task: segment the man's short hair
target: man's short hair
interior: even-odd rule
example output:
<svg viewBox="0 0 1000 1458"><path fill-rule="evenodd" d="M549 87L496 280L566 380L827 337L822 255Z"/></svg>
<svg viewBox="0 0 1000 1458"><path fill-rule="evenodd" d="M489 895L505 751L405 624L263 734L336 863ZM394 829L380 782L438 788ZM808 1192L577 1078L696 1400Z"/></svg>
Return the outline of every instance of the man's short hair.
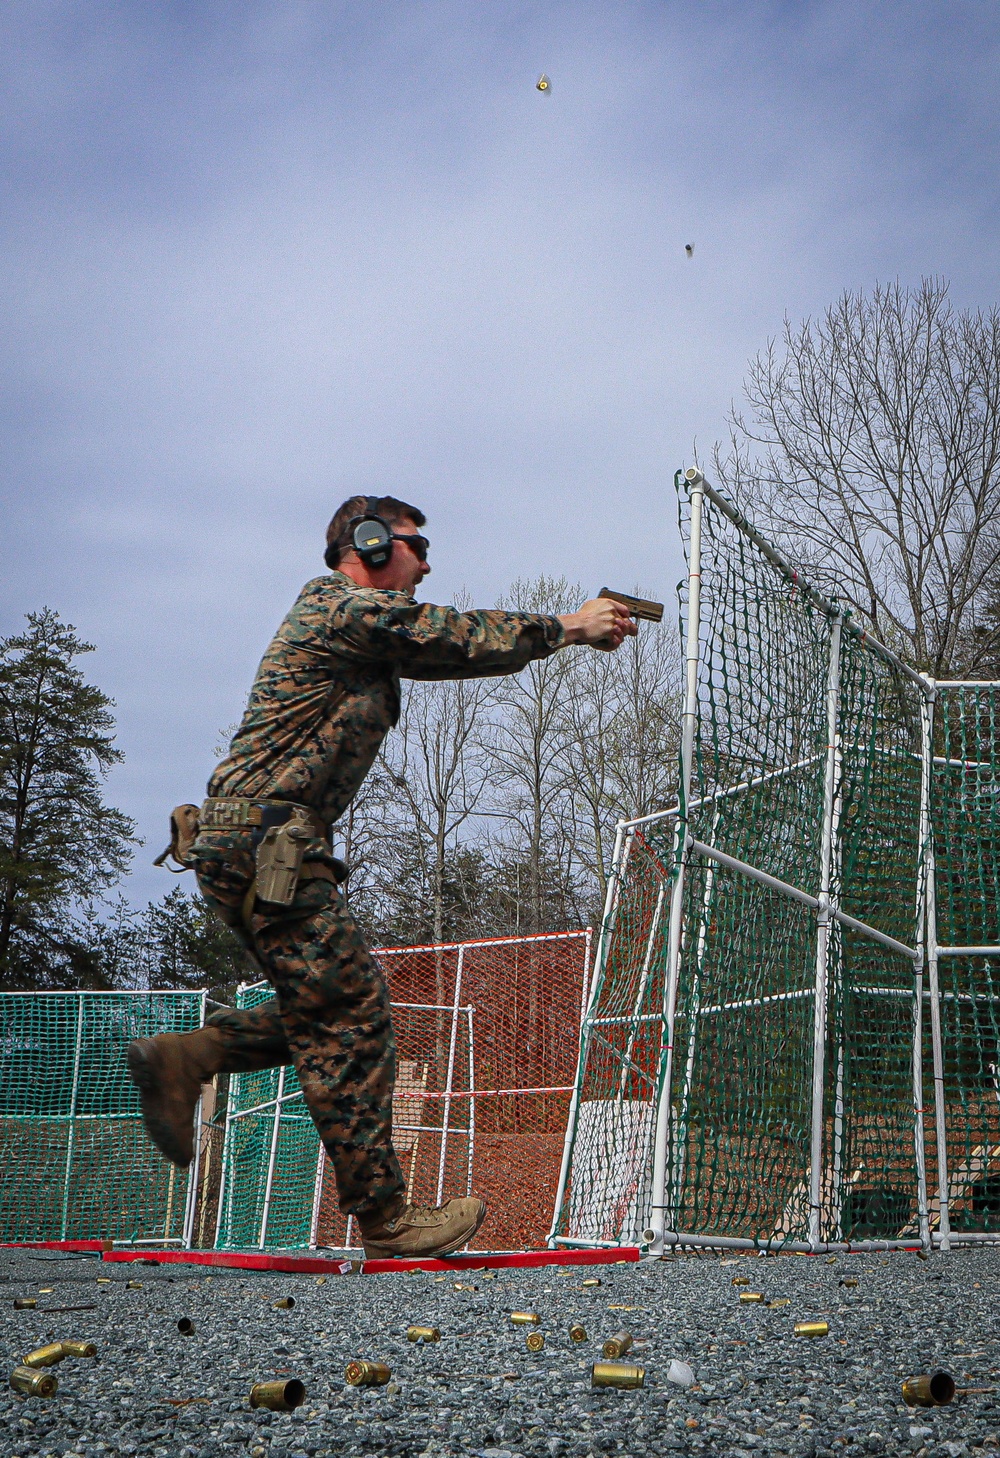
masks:
<svg viewBox="0 0 1000 1458"><path fill-rule="evenodd" d="M357 494L348 499L340 506L330 522L326 534L327 547L324 560L331 571L336 568L344 553L351 549L348 528L351 521L370 513L380 516L392 527L405 520L410 520L419 528L425 525L426 517L419 509L391 496L370 497Z"/></svg>

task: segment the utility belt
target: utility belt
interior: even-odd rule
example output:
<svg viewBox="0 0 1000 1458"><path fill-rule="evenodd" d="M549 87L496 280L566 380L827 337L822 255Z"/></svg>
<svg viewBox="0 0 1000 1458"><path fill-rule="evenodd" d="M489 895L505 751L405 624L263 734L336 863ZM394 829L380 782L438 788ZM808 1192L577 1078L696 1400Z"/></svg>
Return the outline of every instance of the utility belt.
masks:
<svg viewBox="0 0 1000 1458"><path fill-rule="evenodd" d="M342 861L302 863L309 840L327 838L326 827L311 808L293 802L270 799L256 800L210 797L199 808L191 804L175 807L171 814L171 842L153 864L164 865L171 858L182 871L192 867L195 838L201 830L249 829L256 870L243 905L243 920L247 925L256 900L282 908L293 904L299 879L321 879L336 884L347 878L348 868Z"/></svg>

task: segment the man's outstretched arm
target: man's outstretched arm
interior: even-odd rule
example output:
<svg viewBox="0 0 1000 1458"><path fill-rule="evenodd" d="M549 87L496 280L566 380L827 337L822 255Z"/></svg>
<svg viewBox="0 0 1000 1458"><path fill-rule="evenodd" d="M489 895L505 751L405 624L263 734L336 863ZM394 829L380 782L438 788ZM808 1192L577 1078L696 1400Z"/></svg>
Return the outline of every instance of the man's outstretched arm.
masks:
<svg viewBox="0 0 1000 1458"><path fill-rule="evenodd" d="M348 593L332 614L330 647L355 660L394 662L405 678L440 679L499 675L516 672L534 659L546 657L564 647L578 643L612 651L637 630L625 607L608 599L595 599L584 604L577 612L559 616L500 610L460 611L454 608L416 602L409 594L370 589Z"/></svg>

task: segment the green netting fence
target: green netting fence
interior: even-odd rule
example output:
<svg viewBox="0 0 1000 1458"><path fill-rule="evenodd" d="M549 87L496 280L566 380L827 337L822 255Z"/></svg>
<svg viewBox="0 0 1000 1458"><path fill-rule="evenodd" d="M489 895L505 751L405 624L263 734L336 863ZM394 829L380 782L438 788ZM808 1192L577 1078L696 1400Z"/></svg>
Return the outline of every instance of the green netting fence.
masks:
<svg viewBox="0 0 1000 1458"><path fill-rule="evenodd" d="M315 1227L322 1176L319 1137L305 1104L295 1070L290 1067L233 1075L230 1080L216 1241L217 1248L238 1249L257 1247L297 1248L315 1244ZM261 983L239 989L236 1005L241 1008L255 1007L275 995L268 984Z"/></svg>
<svg viewBox="0 0 1000 1458"><path fill-rule="evenodd" d="M1000 780L1000 684L932 682L859 631L838 605L818 594L695 470L680 498L690 572L684 602L686 689L679 804L668 812L620 824L557 1197L552 1239L569 1243L769 1243L812 1250L869 1240L930 1244L1000 1232Z"/></svg>
<svg viewBox="0 0 1000 1458"><path fill-rule="evenodd" d="M194 1188L186 1173L166 1164L147 1139L142 1125L137 1093L128 1076L124 1055L129 1040L166 1031L187 1031L203 1021L204 994L179 992L65 993L0 993L0 1159L4 1176L0 1186L0 1240L32 1241L98 1238L151 1243L190 1243Z"/></svg>

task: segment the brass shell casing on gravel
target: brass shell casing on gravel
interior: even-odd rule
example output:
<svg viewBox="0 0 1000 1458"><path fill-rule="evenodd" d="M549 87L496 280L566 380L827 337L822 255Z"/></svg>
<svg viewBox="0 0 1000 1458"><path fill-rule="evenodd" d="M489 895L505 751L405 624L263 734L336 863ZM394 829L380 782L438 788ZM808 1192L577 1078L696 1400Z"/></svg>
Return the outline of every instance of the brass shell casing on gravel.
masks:
<svg viewBox="0 0 1000 1458"><path fill-rule="evenodd" d="M22 1364L15 1367L10 1374L9 1384L12 1389L30 1396L50 1397L56 1394L58 1382L53 1373L35 1370Z"/></svg>
<svg viewBox="0 0 1000 1458"><path fill-rule="evenodd" d="M437 1327L414 1325L407 1328L407 1339L411 1342L420 1342L427 1343L440 1341L441 1337L440 1331Z"/></svg>
<svg viewBox="0 0 1000 1458"><path fill-rule="evenodd" d="M385 1364L379 1362L356 1359L349 1362L345 1370L345 1379L351 1386L385 1386L391 1379L391 1369Z"/></svg>
<svg viewBox="0 0 1000 1458"><path fill-rule="evenodd" d="M516 1325L531 1325L535 1326L540 1324L540 1318L538 1314L527 1312L513 1312L509 1314L511 1322Z"/></svg>
<svg viewBox="0 0 1000 1458"><path fill-rule="evenodd" d="M183 1336L190 1336L194 1334L196 1330L196 1326L192 1319L185 1316L179 1319L177 1323L177 1332Z"/></svg>
<svg viewBox="0 0 1000 1458"><path fill-rule="evenodd" d="M761 1304L764 1300L763 1293L754 1291L741 1291L739 1294L739 1301L744 1304Z"/></svg>
<svg viewBox="0 0 1000 1458"><path fill-rule="evenodd" d="M579 1323L572 1323L568 1329L568 1333L572 1341L576 1343L581 1343L587 1341L587 1333L585 1327Z"/></svg>
<svg viewBox="0 0 1000 1458"><path fill-rule="evenodd" d="M65 1340L60 1343L65 1357L84 1358L94 1358L97 1354L97 1346L93 1343L74 1340Z"/></svg>
<svg viewBox="0 0 1000 1458"><path fill-rule="evenodd" d="M592 1366L592 1388L603 1388L610 1387L624 1389L636 1389L644 1387L645 1367L611 1362L597 1362Z"/></svg>
<svg viewBox="0 0 1000 1458"><path fill-rule="evenodd" d="M828 1335L829 1331L829 1324L824 1320L798 1321L794 1327L794 1334L799 1337L816 1338Z"/></svg>
<svg viewBox="0 0 1000 1458"><path fill-rule="evenodd" d="M283 1297L273 1303L273 1309L292 1309L295 1305L295 1301L293 1297Z"/></svg>
<svg viewBox="0 0 1000 1458"><path fill-rule="evenodd" d="M62 1342L52 1342L30 1352L21 1358L21 1365L33 1369L39 1369L52 1366L61 1361L68 1355Z"/></svg>
<svg viewBox="0 0 1000 1458"><path fill-rule="evenodd" d="M586 1278L582 1283L582 1288L593 1288L600 1287L603 1281L599 1278L592 1277L590 1278Z"/></svg>
<svg viewBox="0 0 1000 1458"><path fill-rule="evenodd" d="M263 1407L273 1411L286 1412L291 1411L300 1406L305 1400L305 1388L301 1380L292 1379L258 1383L253 1386L249 1395L249 1404L252 1409Z"/></svg>
<svg viewBox="0 0 1000 1458"><path fill-rule="evenodd" d="M545 1342L545 1336L540 1332L534 1331L527 1334L525 1338L525 1345L530 1352L537 1353L543 1349Z"/></svg>
<svg viewBox="0 0 1000 1458"><path fill-rule="evenodd" d="M931 1373L909 1378L902 1383L902 1393L904 1401L910 1406L933 1407L950 1403L955 1395L956 1385L950 1374L942 1370Z"/></svg>
<svg viewBox="0 0 1000 1458"><path fill-rule="evenodd" d="M32 1297L15 1297L13 1303L13 1309L18 1310L35 1309L37 1306L37 1299Z"/></svg>
<svg viewBox="0 0 1000 1458"><path fill-rule="evenodd" d="M859 1283L857 1277L842 1277L839 1283L841 1286L849 1288L856 1288Z"/></svg>
<svg viewBox="0 0 1000 1458"><path fill-rule="evenodd" d="M625 1355L632 1346L633 1340L632 1334L624 1330L616 1333L604 1342L602 1349L603 1355L607 1361L615 1362Z"/></svg>

